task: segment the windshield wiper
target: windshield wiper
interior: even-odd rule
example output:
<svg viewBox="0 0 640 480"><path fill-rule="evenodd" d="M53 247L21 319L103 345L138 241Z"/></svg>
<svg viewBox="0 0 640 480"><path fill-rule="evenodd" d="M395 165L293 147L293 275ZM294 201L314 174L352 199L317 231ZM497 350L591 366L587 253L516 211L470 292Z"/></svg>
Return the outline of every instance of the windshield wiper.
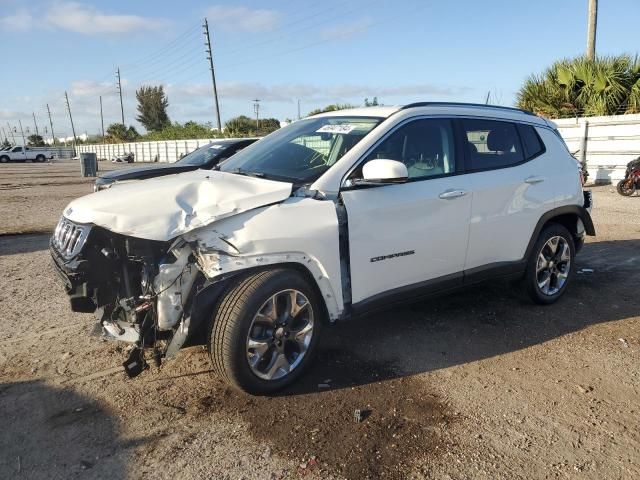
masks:
<svg viewBox="0 0 640 480"><path fill-rule="evenodd" d="M256 172L245 170L239 167L231 171L231 173L247 176L260 178L264 178L265 174L261 172Z"/></svg>

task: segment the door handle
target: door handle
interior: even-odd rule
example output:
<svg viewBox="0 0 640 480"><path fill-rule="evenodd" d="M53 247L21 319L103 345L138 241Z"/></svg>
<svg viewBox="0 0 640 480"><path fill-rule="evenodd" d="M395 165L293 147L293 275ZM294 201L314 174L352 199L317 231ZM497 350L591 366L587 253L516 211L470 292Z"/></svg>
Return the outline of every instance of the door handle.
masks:
<svg viewBox="0 0 640 480"><path fill-rule="evenodd" d="M463 190L447 190L443 192L439 195L440 200L441 199L452 199L456 198L461 197L467 194L467 192Z"/></svg>
<svg viewBox="0 0 640 480"><path fill-rule="evenodd" d="M540 183L544 181L545 181L545 177L539 176L528 176L524 181L525 183L532 184Z"/></svg>

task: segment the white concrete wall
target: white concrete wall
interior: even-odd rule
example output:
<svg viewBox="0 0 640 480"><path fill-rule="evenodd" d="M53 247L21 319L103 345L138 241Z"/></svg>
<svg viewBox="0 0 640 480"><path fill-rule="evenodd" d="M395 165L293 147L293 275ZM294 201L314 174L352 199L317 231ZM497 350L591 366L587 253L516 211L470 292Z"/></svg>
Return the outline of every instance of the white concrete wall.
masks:
<svg viewBox="0 0 640 480"><path fill-rule="evenodd" d="M196 139L194 140L176 140L145 142L138 142L113 144L78 145L77 150L78 155L85 152L91 152L96 153L98 159L102 159L111 160L112 157L130 152L134 153L135 162L153 162L157 160L159 162L174 162L179 159L182 155L192 152L192 151L213 141L213 139Z"/></svg>
<svg viewBox="0 0 640 480"><path fill-rule="evenodd" d="M598 183L615 183L624 176L627 163L640 155L640 114L577 118L553 120L572 153L576 152L576 158L581 159L583 155L581 151L582 140L586 130L586 161L589 172L589 180Z"/></svg>

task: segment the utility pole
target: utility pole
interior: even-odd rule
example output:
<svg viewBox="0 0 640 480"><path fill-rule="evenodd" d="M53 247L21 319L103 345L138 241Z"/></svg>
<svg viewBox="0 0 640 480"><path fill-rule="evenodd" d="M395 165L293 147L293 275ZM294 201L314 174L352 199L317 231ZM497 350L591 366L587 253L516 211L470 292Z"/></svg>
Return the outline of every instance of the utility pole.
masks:
<svg viewBox="0 0 640 480"><path fill-rule="evenodd" d="M39 132L37 123L36 121L35 112L32 112L33 116L33 117L35 128L36 135L40 136L39 135Z"/></svg>
<svg viewBox="0 0 640 480"><path fill-rule="evenodd" d="M297 102L297 119L300 120L301 118L301 112L300 103L300 99L298 99Z"/></svg>
<svg viewBox="0 0 640 480"><path fill-rule="evenodd" d="M598 3L597 0L589 0L588 9L588 28L587 49L586 53L587 59L592 61L595 60L596 40L597 18Z"/></svg>
<svg viewBox="0 0 640 480"><path fill-rule="evenodd" d="M9 123L8 121L7 124L9 131L11 134L13 142L13 145L16 145L15 137L14 132Z"/></svg>
<svg viewBox="0 0 640 480"><path fill-rule="evenodd" d="M19 120L19 124L21 133L23 140L23 146L27 147L26 146L27 143L24 135L24 133L23 129L20 118Z"/></svg>
<svg viewBox="0 0 640 480"><path fill-rule="evenodd" d="M100 103L100 112L101 122L102 138L104 144L105 142L104 123L103 117L103 113L102 96L99 97Z"/></svg>
<svg viewBox="0 0 640 480"><path fill-rule="evenodd" d="M122 124L125 125L124 114L123 103L122 92L121 79L120 70L118 66L116 73L117 81L117 90L119 94L121 107L121 112Z"/></svg>
<svg viewBox="0 0 640 480"><path fill-rule="evenodd" d="M67 93L65 90L65 96L66 104L68 111L69 114L72 131L74 142L74 149L76 148L77 142L74 125L73 122L70 105Z"/></svg>
<svg viewBox="0 0 640 480"><path fill-rule="evenodd" d="M214 68L213 61L213 57L208 24L207 17L204 20L203 28L206 42L205 42L207 57L209 63L211 74L214 99L214 105L216 113L217 125L218 130L221 134L222 130L220 116L217 88Z"/></svg>
<svg viewBox="0 0 640 480"><path fill-rule="evenodd" d="M52 139L52 145L55 145L56 140L55 137L52 121L50 109L48 103L47 106L47 110L50 123Z"/></svg>
<svg viewBox="0 0 640 480"><path fill-rule="evenodd" d="M258 99L254 99L254 111L256 115L256 128L258 131L259 127L259 109L260 105L259 104L260 100Z"/></svg>
<svg viewBox="0 0 640 480"><path fill-rule="evenodd" d="M491 91L489 90L487 93L485 101L486 106L487 105L489 104L490 96Z"/></svg>
<svg viewBox="0 0 640 480"><path fill-rule="evenodd" d="M4 139L5 140L3 141L8 143L8 138L5 130L4 127L1 127Z"/></svg>

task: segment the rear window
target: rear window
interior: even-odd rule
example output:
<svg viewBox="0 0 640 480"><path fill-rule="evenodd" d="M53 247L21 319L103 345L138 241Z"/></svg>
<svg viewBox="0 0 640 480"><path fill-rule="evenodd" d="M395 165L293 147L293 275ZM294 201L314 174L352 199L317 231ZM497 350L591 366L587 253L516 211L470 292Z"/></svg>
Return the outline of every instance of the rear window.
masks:
<svg viewBox="0 0 640 480"><path fill-rule="evenodd" d="M466 135L467 147L469 154L471 170L482 170L508 167L522 162L525 158L517 128L514 123L501 121L464 119L462 125Z"/></svg>
<svg viewBox="0 0 640 480"><path fill-rule="evenodd" d="M525 152L526 157L527 159L532 158L538 155L544 151L544 147L534 127L529 125L525 125L519 124L518 128Z"/></svg>

